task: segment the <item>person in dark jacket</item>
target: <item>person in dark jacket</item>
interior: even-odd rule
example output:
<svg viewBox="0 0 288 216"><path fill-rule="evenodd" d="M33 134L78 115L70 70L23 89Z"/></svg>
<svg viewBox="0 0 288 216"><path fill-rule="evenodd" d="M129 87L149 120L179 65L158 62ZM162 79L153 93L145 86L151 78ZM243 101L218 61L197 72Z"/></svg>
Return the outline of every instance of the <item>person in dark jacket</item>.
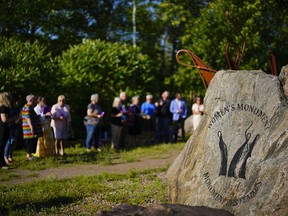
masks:
<svg viewBox="0 0 288 216"><path fill-rule="evenodd" d="M111 148L114 149L118 150L120 146L119 146L121 135L122 130L123 128L123 124L122 119L123 113L121 109L121 99L118 97L116 97L113 102L112 108L111 111L111 132L112 136L111 141Z"/></svg>
<svg viewBox="0 0 288 216"><path fill-rule="evenodd" d="M168 91L164 91L162 94L160 99L155 103L157 119L157 138L158 142L163 142L164 140L166 144L167 143L170 141L171 134L170 133L170 117L171 119L170 106L169 93Z"/></svg>
<svg viewBox="0 0 288 216"><path fill-rule="evenodd" d="M128 113L128 122L127 120L128 126L128 133L132 139L131 138L132 144L132 145L136 145L137 143L137 135L138 137L141 133L141 125L142 121L141 110L139 106L139 96L134 96L132 99L132 103L129 108Z"/></svg>

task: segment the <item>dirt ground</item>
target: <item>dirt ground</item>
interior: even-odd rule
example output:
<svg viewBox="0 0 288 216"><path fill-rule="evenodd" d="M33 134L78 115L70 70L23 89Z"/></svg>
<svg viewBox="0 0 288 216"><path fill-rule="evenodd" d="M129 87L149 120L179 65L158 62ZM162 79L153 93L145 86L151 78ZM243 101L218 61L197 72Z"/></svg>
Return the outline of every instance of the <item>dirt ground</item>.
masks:
<svg viewBox="0 0 288 216"><path fill-rule="evenodd" d="M121 163L110 165L93 164L85 165L66 165L59 167L36 171L13 169L9 170L9 175L16 175L18 178L12 178L7 181L0 181L0 185L8 185L6 184L12 185L25 183L30 182L37 180L54 179L65 179L74 177L79 176L84 176L100 174L104 172L111 173L126 173L130 170L142 170L152 168L160 168L170 166L176 158L180 152L175 151L167 158L158 159L144 158L140 161L128 163Z"/></svg>

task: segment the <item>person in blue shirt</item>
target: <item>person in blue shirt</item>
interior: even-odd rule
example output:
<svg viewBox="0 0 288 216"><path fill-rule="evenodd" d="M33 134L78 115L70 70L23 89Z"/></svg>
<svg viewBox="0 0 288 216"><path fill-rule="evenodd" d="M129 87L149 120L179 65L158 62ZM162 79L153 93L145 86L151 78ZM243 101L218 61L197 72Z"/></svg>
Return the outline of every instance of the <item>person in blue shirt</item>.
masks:
<svg viewBox="0 0 288 216"><path fill-rule="evenodd" d="M155 106L152 102L153 97L152 95L148 95L146 96L146 100L143 104L142 102L141 109L142 113L145 115L154 116L155 114Z"/></svg>
<svg viewBox="0 0 288 216"><path fill-rule="evenodd" d="M184 121L187 116L187 109L186 104L184 100L182 100L180 92L175 94L175 99L171 101L170 108L170 112L171 112L173 116L172 119L173 141L173 142L177 142L178 134L178 129L182 129L181 130L182 141L185 141L185 134L184 125Z"/></svg>
<svg viewBox="0 0 288 216"><path fill-rule="evenodd" d="M154 142L155 132L155 107L154 103L152 103L153 96L149 94L150 95L146 95L146 100L141 106L141 112L143 116L143 126L144 136L147 140L144 142L148 143L152 143Z"/></svg>

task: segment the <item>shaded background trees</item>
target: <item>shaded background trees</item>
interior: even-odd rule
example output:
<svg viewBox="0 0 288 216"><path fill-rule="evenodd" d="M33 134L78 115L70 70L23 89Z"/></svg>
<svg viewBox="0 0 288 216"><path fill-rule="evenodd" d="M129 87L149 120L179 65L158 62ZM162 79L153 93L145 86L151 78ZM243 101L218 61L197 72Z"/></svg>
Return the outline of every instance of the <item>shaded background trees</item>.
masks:
<svg viewBox="0 0 288 216"><path fill-rule="evenodd" d="M92 40L84 39L82 43L74 46L62 54L60 65L63 76L60 82L64 88L74 113L74 118L79 119L80 123L86 113L87 105L90 101L90 95L96 92L100 95L100 100L102 108L107 114L105 119L109 120L109 113L112 105L113 97L119 96L119 91L126 91L128 95L132 96L138 94L139 96L148 92L153 92L156 84L156 78L153 72L150 68L150 61L147 55L142 54L138 48L134 49L131 45L116 43L106 42L99 40Z"/></svg>
<svg viewBox="0 0 288 216"><path fill-rule="evenodd" d="M28 41L24 42L15 37L8 38L4 37L0 37L0 85L1 91L16 93L24 100L25 100L26 95L32 93L40 95L46 95L48 99L52 99L55 94L57 94L56 90L61 88L59 76L59 65L56 59L52 57L50 53L47 50L45 46L36 41L32 43Z"/></svg>
<svg viewBox="0 0 288 216"><path fill-rule="evenodd" d="M178 65L175 59L175 53L182 48L188 49L196 54L215 70L228 68L225 57L225 44L229 41L240 42L240 38L227 19L224 14L228 10L239 26L247 41L246 51L240 69L262 69L269 73L268 60L270 54L274 54L277 60L279 72L282 66L287 64L287 59L288 5L283 1L262 0L250 1L241 1L229 0L224 2L220 0L211 1L207 0L135 0L136 49L132 47L133 31L133 1L109 0L56 0L48 1L42 0L32 1L0 0L0 32L1 36L0 49L0 87L2 91L10 91L18 93L23 98L29 93L46 95L50 104L55 102L58 94L66 94L75 114L83 117L90 94L98 92L105 106L109 107L114 96L118 95L121 90L125 90L129 93L143 95L148 92L153 93L155 97L159 97L160 92L167 89L172 92L181 91L189 103L193 95L199 94L204 95L205 91L199 77L195 71Z"/></svg>

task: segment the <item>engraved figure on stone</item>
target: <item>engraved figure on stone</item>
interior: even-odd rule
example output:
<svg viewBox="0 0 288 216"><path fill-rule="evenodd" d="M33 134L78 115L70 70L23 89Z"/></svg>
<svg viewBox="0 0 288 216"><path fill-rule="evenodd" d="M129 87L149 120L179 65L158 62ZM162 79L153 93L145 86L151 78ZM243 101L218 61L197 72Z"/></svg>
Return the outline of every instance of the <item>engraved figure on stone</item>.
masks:
<svg viewBox="0 0 288 216"><path fill-rule="evenodd" d="M255 145L260 136L258 133L250 143L251 133L247 133L253 124L253 122L252 122L245 132L245 140L243 144L241 146L236 152L231 161L228 171L228 177L231 177L247 179L246 178L245 174L246 170L246 166L248 158L251 157L252 152ZM227 176L227 163L228 155L227 146L224 141L223 139L222 132L220 131L218 132L219 142L219 146L221 154L221 164L219 173L219 177L221 175Z"/></svg>
<svg viewBox="0 0 288 216"><path fill-rule="evenodd" d="M221 131L218 132L219 142L219 146L221 154L221 162L220 171L219 175L222 175L226 176L227 172L227 163L228 155L227 146L224 142L223 140L222 133Z"/></svg>

